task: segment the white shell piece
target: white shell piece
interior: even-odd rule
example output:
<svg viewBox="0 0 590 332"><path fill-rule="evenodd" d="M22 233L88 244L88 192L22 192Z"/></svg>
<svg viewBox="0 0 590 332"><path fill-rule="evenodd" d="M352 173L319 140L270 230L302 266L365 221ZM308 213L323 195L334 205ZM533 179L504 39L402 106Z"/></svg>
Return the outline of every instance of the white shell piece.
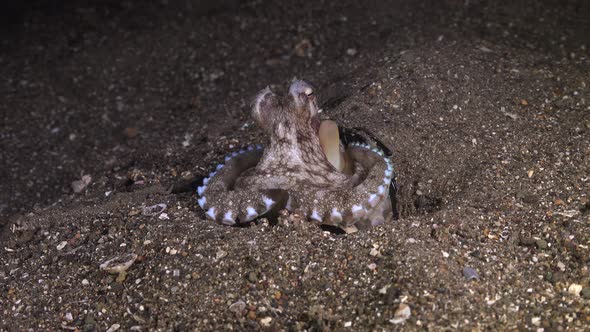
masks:
<svg viewBox="0 0 590 332"><path fill-rule="evenodd" d="M257 211L252 207L249 206L245 209L247 210L247 214L245 218L245 221L250 221L256 218L258 215Z"/></svg>

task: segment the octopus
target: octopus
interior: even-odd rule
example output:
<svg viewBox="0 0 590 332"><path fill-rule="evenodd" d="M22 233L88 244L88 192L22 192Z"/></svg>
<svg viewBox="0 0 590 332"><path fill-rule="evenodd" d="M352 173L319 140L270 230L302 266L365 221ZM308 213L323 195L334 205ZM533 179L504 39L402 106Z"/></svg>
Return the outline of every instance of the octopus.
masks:
<svg viewBox="0 0 590 332"><path fill-rule="evenodd" d="M339 137L338 125L333 120L320 120L320 113L314 88L307 82L294 79L286 93L282 95L275 93L268 87L259 92L252 103L251 115L257 124L270 138L266 147L257 144L226 155L224 163L219 163L197 189L198 203L208 219L224 225L238 225L248 223L256 219L284 209L300 215L307 220L344 229L383 224L391 215L392 207L389 195L389 188L395 176L392 162L387 154L375 144L352 142L345 146Z"/></svg>

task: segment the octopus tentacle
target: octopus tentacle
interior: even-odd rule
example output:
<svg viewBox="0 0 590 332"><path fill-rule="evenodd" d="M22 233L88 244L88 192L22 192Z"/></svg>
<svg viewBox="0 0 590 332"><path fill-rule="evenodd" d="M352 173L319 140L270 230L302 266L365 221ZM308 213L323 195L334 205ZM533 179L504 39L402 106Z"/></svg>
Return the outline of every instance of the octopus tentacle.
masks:
<svg viewBox="0 0 590 332"><path fill-rule="evenodd" d="M203 185L197 188L198 204L205 212L207 219L226 225L233 225L239 222L247 222L263 215L275 207L281 200L281 193L276 190L267 190L263 191L252 189L233 190L235 182L238 177L257 164L262 154L262 146L256 146L236 151L225 157L225 163L217 165L216 169L203 180Z"/></svg>
<svg viewBox="0 0 590 332"><path fill-rule="evenodd" d="M338 190L326 190L316 191L313 195L308 194L294 199L299 203L299 207L307 218L325 224L342 227L346 227L371 216L371 212L388 200L388 189L393 177L393 167L390 160L382 151L357 142L348 147L347 151L354 160L354 174L359 176L359 183L344 193ZM289 192L301 192L308 193L314 191L302 188Z"/></svg>
<svg viewBox="0 0 590 332"><path fill-rule="evenodd" d="M388 201L388 187L394 176L392 161L381 150L362 143L351 143L345 151L354 161L354 174L357 178L355 185L344 196L340 190L315 190L307 185L295 185L284 190L264 190L247 188L257 188L252 184L261 180L256 177L250 178L251 184L245 187L248 170L256 166L262 154L260 145L235 152L225 157L225 164L219 164L216 168L197 190L199 206L204 210L208 219L227 225L248 222L264 215L274 209L286 208L291 211L300 209L306 219L334 226L347 227L361 220L371 218L372 212L378 208L384 201ZM240 183L240 190L233 190L235 183ZM273 183L272 176L266 180ZM297 193L316 193L301 195ZM370 220L371 224L380 223ZM384 220L377 215L376 219Z"/></svg>

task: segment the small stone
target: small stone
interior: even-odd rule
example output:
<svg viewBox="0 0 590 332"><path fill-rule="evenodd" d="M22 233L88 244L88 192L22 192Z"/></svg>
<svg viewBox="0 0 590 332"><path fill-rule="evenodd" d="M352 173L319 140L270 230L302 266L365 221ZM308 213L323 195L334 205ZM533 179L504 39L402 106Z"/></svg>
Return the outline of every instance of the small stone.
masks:
<svg viewBox="0 0 590 332"><path fill-rule="evenodd" d="M89 281L87 279L83 279L82 281L82 285L86 286L89 285Z"/></svg>
<svg viewBox="0 0 590 332"><path fill-rule="evenodd" d="M300 57L311 57L311 53L312 45L311 41L309 39L305 38L300 41L295 45L294 50L295 54Z"/></svg>
<svg viewBox="0 0 590 332"><path fill-rule="evenodd" d="M528 170L527 173L528 178L531 178L534 174L534 170Z"/></svg>
<svg viewBox="0 0 590 332"><path fill-rule="evenodd" d="M110 328L105 331L108 332L114 332L118 330L119 330L120 326L120 324L112 324Z"/></svg>
<svg viewBox="0 0 590 332"><path fill-rule="evenodd" d="M370 251L370 255L374 257L378 256L382 256L381 255L380 251L376 248L372 248Z"/></svg>
<svg viewBox="0 0 590 332"><path fill-rule="evenodd" d="M346 54L350 56L354 56L358 53L357 49L353 48L349 48L346 50Z"/></svg>
<svg viewBox="0 0 590 332"><path fill-rule="evenodd" d="M162 203L158 204L156 204L151 206L145 207L142 208L142 214L145 216L152 216L157 215L163 212L167 207L167 205Z"/></svg>
<svg viewBox="0 0 590 332"><path fill-rule="evenodd" d="M129 138L133 138L137 136L139 133L138 129L135 127L126 127L124 130L124 134Z"/></svg>
<svg viewBox="0 0 590 332"><path fill-rule="evenodd" d="M376 263L371 263L366 266L371 270L375 270L377 266Z"/></svg>
<svg viewBox="0 0 590 332"><path fill-rule="evenodd" d="M548 248L548 244L545 240L539 239L540 240L536 240L535 243L538 249L539 249L543 250Z"/></svg>
<svg viewBox="0 0 590 332"><path fill-rule="evenodd" d="M83 191L91 182L92 181L92 177L91 176L87 174L88 175L83 175L80 180L73 181L71 184L72 189L75 193L79 193Z"/></svg>
<svg viewBox="0 0 590 332"><path fill-rule="evenodd" d="M581 296L585 299L590 299L590 287L584 287L581 292Z"/></svg>
<svg viewBox="0 0 590 332"><path fill-rule="evenodd" d="M167 213L161 213L158 218L161 220L168 220L170 219Z"/></svg>
<svg viewBox="0 0 590 332"><path fill-rule="evenodd" d="M238 300L229 306L229 310L235 314L239 316L242 316L246 308L246 303L243 301L242 300Z"/></svg>
<svg viewBox="0 0 590 332"><path fill-rule="evenodd" d="M272 322L272 317L265 317L260 320L261 325L266 327L270 326L271 320Z"/></svg>
<svg viewBox="0 0 590 332"><path fill-rule="evenodd" d="M573 295L576 296L580 296L581 290L582 292L582 286L579 284L574 284L576 283L572 284L568 287L568 293Z"/></svg>
<svg viewBox="0 0 590 332"><path fill-rule="evenodd" d="M251 320L256 320L257 316L256 317L256 312L252 310L250 310L247 315L247 318Z"/></svg>
<svg viewBox="0 0 590 332"><path fill-rule="evenodd" d="M350 321L344 323L344 327L346 327L347 328L352 326L352 322Z"/></svg>
<svg viewBox="0 0 590 332"><path fill-rule="evenodd" d="M464 267L463 270L463 275L466 279L470 281L471 280L479 279L479 277L477 271L470 267Z"/></svg>
<svg viewBox="0 0 590 332"><path fill-rule="evenodd" d="M226 251L220 250L218 251L217 251L216 255L216 259L220 259L225 257L229 254Z"/></svg>
<svg viewBox="0 0 590 332"><path fill-rule="evenodd" d="M565 271L566 267L564 263L560 261L557 264L557 266L562 272Z"/></svg>
<svg viewBox="0 0 590 332"><path fill-rule="evenodd" d="M526 106L528 105L528 101L525 99L521 99L520 103L522 104L520 105Z"/></svg>
<svg viewBox="0 0 590 332"><path fill-rule="evenodd" d="M67 312L65 315L65 320L70 322L73 321L73 317L71 312Z"/></svg>
<svg viewBox="0 0 590 332"><path fill-rule="evenodd" d="M247 276L248 280L252 283L257 283L258 281L258 274L254 271L250 271Z"/></svg>
<svg viewBox="0 0 590 332"><path fill-rule="evenodd" d="M405 321L411 316L411 311L410 307L406 304L403 303L399 305L394 314L394 318L390 320L390 323L397 324L403 323Z"/></svg>
<svg viewBox="0 0 590 332"><path fill-rule="evenodd" d="M117 256L113 258L106 261L100 265L100 269L112 274L118 274L125 271L134 263L138 256L137 254L132 253L130 254L126 254L121 256Z"/></svg>
<svg viewBox="0 0 590 332"><path fill-rule="evenodd" d="M540 326L541 322L541 318L539 317L532 317L531 319L531 323L536 326Z"/></svg>
<svg viewBox="0 0 590 332"><path fill-rule="evenodd" d="M60 251L67 245L67 241L63 241L61 242L56 247L59 252Z"/></svg>

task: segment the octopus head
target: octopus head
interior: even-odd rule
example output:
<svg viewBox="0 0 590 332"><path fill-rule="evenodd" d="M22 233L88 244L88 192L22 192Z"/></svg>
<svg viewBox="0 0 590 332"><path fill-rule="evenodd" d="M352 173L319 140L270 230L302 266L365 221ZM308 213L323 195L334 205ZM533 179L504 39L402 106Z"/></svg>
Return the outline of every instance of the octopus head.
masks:
<svg viewBox="0 0 590 332"><path fill-rule="evenodd" d="M312 86L308 83L304 81L294 79L291 84L286 94L279 96L268 87L259 92L253 103L252 111L252 115L260 127L272 135L283 136L282 132L287 128L292 128L299 131L303 129L311 129L318 133L320 122L318 115L320 111L317 105L317 99Z"/></svg>

